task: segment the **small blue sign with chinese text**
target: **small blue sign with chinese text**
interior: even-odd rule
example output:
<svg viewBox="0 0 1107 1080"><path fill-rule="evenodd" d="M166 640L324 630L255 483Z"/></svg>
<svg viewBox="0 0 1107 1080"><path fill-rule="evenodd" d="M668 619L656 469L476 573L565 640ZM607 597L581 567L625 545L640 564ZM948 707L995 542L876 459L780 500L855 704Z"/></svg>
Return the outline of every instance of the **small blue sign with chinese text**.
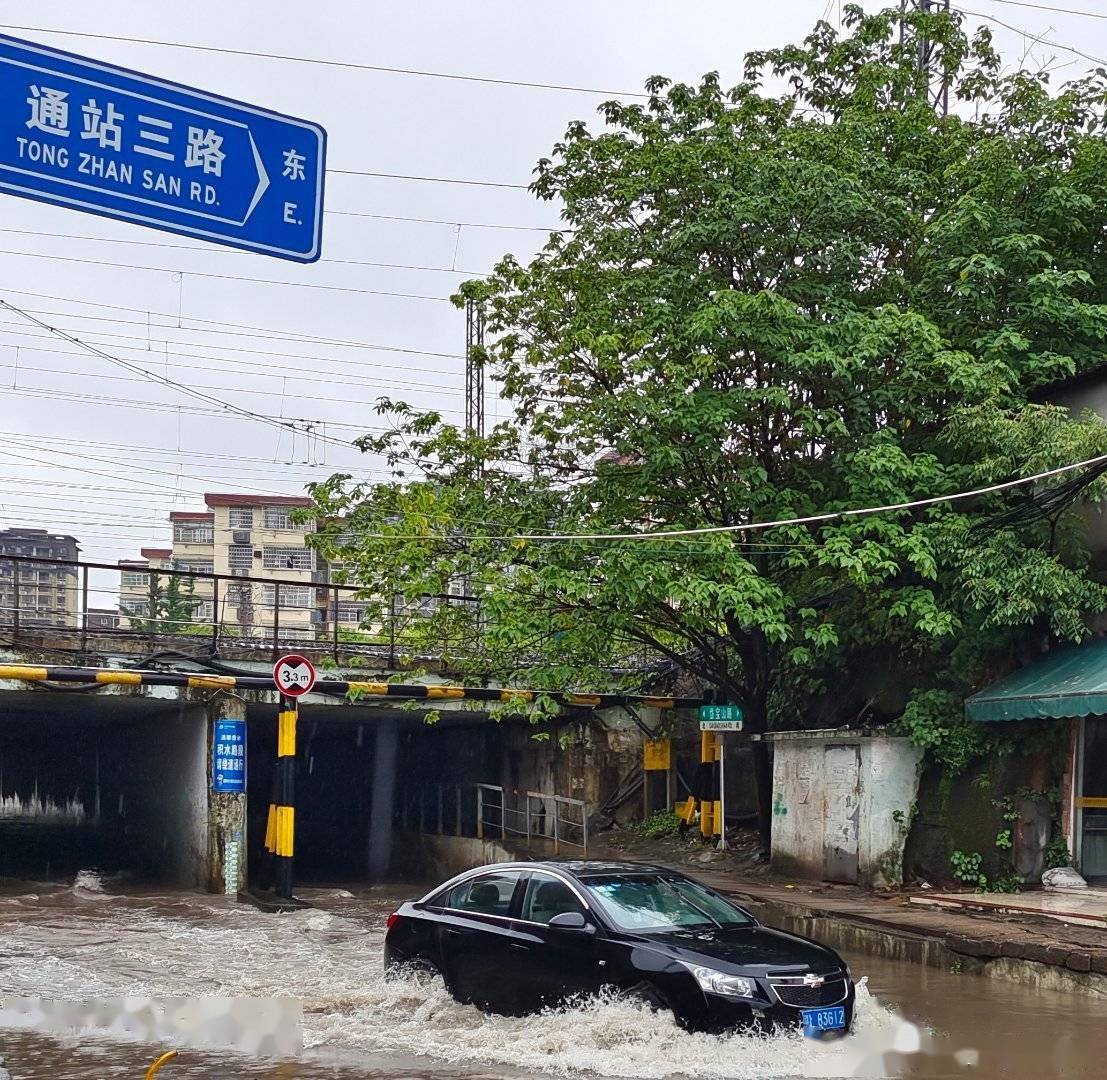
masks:
<svg viewBox="0 0 1107 1080"><path fill-rule="evenodd" d="M222 718L215 721L213 746L212 791L226 793L242 793L246 791L246 721Z"/></svg>
<svg viewBox="0 0 1107 1080"><path fill-rule="evenodd" d="M321 253L326 134L318 125L149 76L0 34L0 191L296 261L313 262Z"/></svg>

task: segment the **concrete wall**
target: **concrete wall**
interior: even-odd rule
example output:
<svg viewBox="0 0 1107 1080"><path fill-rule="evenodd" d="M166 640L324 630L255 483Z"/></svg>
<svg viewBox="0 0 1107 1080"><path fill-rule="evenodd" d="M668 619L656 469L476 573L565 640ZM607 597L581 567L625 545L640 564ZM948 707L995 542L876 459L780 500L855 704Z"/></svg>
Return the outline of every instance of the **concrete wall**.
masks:
<svg viewBox="0 0 1107 1080"><path fill-rule="evenodd" d="M782 734L769 737L774 745L773 808L771 855L774 868L799 876L822 879L826 873L827 821L833 792L826 759L827 746L856 747L860 757L856 802L858 882L877 887L897 886L902 880L902 852L918 787L922 751L901 738L869 737L831 732Z"/></svg>
<svg viewBox="0 0 1107 1080"><path fill-rule="evenodd" d="M517 856L496 841L430 834L401 833L396 835L393 851L393 867L395 872L410 880L433 884L475 867L492 864L513 861Z"/></svg>

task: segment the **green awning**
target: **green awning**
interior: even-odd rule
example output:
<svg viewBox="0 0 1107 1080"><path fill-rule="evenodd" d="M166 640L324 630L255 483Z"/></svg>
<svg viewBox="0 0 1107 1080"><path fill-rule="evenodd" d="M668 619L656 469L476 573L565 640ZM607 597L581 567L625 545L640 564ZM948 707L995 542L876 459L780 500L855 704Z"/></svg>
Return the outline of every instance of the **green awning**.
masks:
<svg viewBox="0 0 1107 1080"><path fill-rule="evenodd" d="M1107 713L1107 639L1098 638L1079 645L1053 649L1038 661L1019 670L968 698L965 704L966 718L972 721L993 721L1076 717Z"/></svg>

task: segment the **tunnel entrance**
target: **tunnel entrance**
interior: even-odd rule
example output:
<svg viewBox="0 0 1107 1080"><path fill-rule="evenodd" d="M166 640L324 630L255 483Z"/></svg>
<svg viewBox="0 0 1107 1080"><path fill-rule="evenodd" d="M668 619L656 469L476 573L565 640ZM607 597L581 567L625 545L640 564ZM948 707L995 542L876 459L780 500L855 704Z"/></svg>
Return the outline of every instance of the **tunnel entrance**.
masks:
<svg viewBox="0 0 1107 1080"><path fill-rule="evenodd" d="M192 702L153 699L136 695L102 695L49 691L13 691L2 694L3 719L0 723L0 875L48 881L71 880L81 869L128 876L135 880L193 885L202 883L206 853L206 782L207 726L205 710Z"/></svg>
<svg viewBox="0 0 1107 1080"><path fill-rule="evenodd" d="M346 706L300 706L297 733L295 879L298 884L323 885L369 880L369 844L372 810L373 767L375 754L375 710ZM248 789L249 881L256 885L264 879L266 854L263 845L276 768L277 708L272 704L247 707L249 771L247 781Z"/></svg>

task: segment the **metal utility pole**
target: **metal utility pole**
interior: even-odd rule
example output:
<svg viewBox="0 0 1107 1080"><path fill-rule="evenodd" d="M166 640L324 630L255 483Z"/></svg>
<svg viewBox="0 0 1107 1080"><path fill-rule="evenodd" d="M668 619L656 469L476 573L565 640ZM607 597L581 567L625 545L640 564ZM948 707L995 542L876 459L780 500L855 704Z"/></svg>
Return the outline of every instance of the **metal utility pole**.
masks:
<svg viewBox="0 0 1107 1080"><path fill-rule="evenodd" d="M929 102L941 116L949 115L949 81L939 69L937 62L940 56L940 46L922 34L908 32L905 16L912 12L927 14L950 13L950 0L900 0L901 12L901 44L913 40L917 51L917 69L920 75L920 85L924 87Z"/></svg>
<svg viewBox="0 0 1107 1080"><path fill-rule="evenodd" d="M476 349L483 349L484 341L484 316L472 300L468 300L465 307L466 317L466 339L465 426L467 432L483 438L485 428L484 417L484 374L483 357L477 359L474 355Z"/></svg>

